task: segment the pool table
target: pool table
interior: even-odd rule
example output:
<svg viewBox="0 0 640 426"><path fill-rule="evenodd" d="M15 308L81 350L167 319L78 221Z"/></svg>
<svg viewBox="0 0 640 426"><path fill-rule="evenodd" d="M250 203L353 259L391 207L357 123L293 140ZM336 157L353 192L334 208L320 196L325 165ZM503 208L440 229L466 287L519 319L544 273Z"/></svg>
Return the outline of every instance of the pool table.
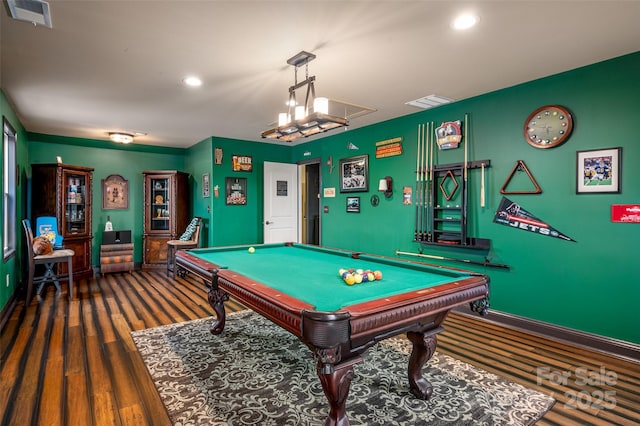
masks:
<svg viewBox="0 0 640 426"><path fill-rule="evenodd" d="M442 329L441 325L450 309L469 302L474 311L485 314L488 308L489 278L483 274L356 252L292 243L254 245L255 251L251 253L248 246L239 246L178 251L175 265L202 279L209 288L208 300L217 317L211 327L212 334L221 334L225 325L224 303L231 295L248 307L295 335L313 352L317 365L317 373L330 406L325 425L349 425L345 404L353 374L353 366L362 360L361 355L370 347L384 339L404 333L413 344L408 367L410 390L417 398L428 399L434 390L422 375L422 368L436 349L436 336ZM381 270L382 279L348 286L337 273L341 269Z"/></svg>

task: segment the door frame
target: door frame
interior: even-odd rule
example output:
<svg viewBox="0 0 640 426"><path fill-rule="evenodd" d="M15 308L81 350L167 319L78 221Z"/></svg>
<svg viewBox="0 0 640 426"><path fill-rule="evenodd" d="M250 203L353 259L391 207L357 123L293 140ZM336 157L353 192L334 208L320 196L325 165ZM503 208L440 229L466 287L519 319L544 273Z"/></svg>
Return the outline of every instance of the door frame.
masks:
<svg viewBox="0 0 640 426"><path fill-rule="evenodd" d="M318 180L319 184L318 191L319 201L318 205L319 227L318 245L322 245L322 165L321 158L319 157L314 158L296 162L298 166L298 195L299 193L298 202L298 241L302 242L305 241L303 233L304 210L303 201L305 198L309 196L307 189L307 185L304 184L305 179L302 178L306 165L318 164Z"/></svg>

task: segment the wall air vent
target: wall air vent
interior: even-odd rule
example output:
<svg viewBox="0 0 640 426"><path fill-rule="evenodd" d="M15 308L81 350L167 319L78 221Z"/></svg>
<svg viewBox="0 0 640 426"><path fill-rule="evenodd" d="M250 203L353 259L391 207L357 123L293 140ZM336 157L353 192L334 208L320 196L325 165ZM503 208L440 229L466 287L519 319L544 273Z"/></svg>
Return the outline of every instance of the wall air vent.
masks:
<svg viewBox="0 0 640 426"><path fill-rule="evenodd" d="M33 23L35 25L42 25L52 29L52 25L50 13L49 3L41 0L7 0L7 1L12 18L19 20Z"/></svg>

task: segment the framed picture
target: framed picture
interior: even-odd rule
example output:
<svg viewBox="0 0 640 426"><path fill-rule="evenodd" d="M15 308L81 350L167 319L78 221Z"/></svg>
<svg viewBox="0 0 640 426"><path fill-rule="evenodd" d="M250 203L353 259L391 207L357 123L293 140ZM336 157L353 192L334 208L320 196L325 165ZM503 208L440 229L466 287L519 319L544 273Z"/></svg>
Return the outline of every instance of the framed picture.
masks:
<svg viewBox="0 0 640 426"><path fill-rule="evenodd" d="M349 192L368 192L368 155L361 155L340 160L340 192L344 193Z"/></svg>
<svg viewBox="0 0 640 426"><path fill-rule="evenodd" d="M247 201L247 178L226 177L226 205L246 205Z"/></svg>
<svg viewBox="0 0 640 426"><path fill-rule="evenodd" d="M209 173L205 173L202 177L202 194L203 198L208 198L210 195L210 175Z"/></svg>
<svg viewBox="0 0 640 426"><path fill-rule="evenodd" d="M102 180L102 207L104 210L119 209L128 209L128 202L129 194L128 181L120 175L112 174Z"/></svg>
<svg viewBox="0 0 640 426"><path fill-rule="evenodd" d="M596 150L580 151L577 152L577 158L576 193L580 194L585 193L619 193L621 188L621 147Z"/></svg>
<svg viewBox="0 0 640 426"><path fill-rule="evenodd" d="M347 197L346 202L346 211L349 213L359 213L360 211L360 197Z"/></svg>

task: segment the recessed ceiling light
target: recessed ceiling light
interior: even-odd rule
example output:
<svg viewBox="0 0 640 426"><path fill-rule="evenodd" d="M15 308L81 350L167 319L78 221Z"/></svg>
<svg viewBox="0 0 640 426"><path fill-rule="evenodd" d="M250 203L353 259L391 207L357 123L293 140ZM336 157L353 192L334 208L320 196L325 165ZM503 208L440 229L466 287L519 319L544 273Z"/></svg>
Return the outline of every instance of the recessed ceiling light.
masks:
<svg viewBox="0 0 640 426"><path fill-rule="evenodd" d="M477 24L479 20L477 16L470 14L464 14L455 18L451 25L453 29L460 30L465 30L470 28Z"/></svg>
<svg viewBox="0 0 640 426"><path fill-rule="evenodd" d="M193 76L189 76L185 78L184 77L183 82L184 84L191 87L198 87L202 85L202 81L200 78Z"/></svg>

